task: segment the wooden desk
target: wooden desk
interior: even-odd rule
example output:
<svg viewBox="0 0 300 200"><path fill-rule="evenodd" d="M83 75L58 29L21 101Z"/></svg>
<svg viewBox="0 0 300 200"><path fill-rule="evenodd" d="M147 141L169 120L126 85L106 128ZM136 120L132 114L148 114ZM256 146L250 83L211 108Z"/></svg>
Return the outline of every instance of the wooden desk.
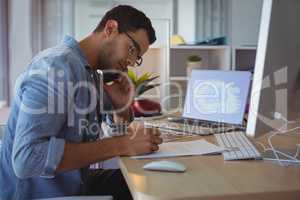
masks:
<svg viewBox="0 0 300 200"><path fill-rule="evenodd" d="M269 161L224 161L222 155L199 156L171 158L167 160L178 161L186 165L187 169L186 173L170 173L146 171L142 169L143 165L153 160L137 160L126 157L120 158L119 163L123 174L127 182L131 192L135 200L151 200L182 199L186 200L193 199L210 200L217 199L256 200L260 199L264 200L268 199L272 200L277 199L300 199L300 166L295 166L283 167ZM291 135L289 136L276 136L274 139L274 145L282 147L289 147L293 144L300 143L300 135ZM204 137L199 137L214 143L214 136L208 136ZM257 140L266 143L266 134Z"/></svg>

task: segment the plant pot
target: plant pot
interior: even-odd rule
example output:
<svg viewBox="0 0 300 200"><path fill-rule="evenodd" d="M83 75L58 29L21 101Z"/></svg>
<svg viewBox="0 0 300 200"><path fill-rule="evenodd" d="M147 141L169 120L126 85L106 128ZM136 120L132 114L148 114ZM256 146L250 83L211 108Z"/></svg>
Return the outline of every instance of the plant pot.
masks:
<svg viewBox="0 0 300 200"><path fill-rule="evenodd" d="M195 69L200 69L202 66L202 61L197 61L195 62L189 61L186 63L187 77L190 77L191 73L192 70Z"/></svg>
<svg viewBox="0 0 300 200"><path fill-rule="evenodd" d="M159 115L161 114L161 105L157 102L149 99L143 98L135 98L131 106L133 112L135 117L147 117Z"/></svg>

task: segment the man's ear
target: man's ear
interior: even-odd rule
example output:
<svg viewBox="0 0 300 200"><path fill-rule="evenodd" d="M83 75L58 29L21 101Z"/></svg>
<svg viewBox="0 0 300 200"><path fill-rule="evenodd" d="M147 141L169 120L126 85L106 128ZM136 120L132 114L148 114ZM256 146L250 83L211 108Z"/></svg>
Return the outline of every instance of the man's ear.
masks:
<svg viewBox="0 0 300 200"><path fill-rule="evenodd" d="M119 33L118 28L118 22L115 20L108 20L105 25L104 30L105 35L106 37L110 37L118 34Z"/></svg>

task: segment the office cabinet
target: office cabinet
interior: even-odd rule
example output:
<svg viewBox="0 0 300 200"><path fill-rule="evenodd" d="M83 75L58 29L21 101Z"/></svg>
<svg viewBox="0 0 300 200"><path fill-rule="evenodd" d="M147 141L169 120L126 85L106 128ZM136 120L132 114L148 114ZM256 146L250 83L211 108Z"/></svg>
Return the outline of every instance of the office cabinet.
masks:
<svg viewBox="0 0 300 200"><path fill-rule="evenodd" d="M201 69L210 69L227 70L231 70L231 60L230 56L231 54L231 50L230 46L226 45L218 46L205 46L207 45L199 46L193 46L181 45L179 46L172 46L170 49L170 72L169 77L171 84L170 88L170 92L173 96L171 99L170 107L175 108L179 106L183 107L184 98L186 94L186 87L188 79L187 74L187 62L189 56L196 55L202 58L201 65Z"/></svg>
<svg viewBox="0 0 300 200"><path fill-rule="evenodd" d="M235 46L237 47L232 47L232 70L252 71L253 71L255 66L256 52L257 47L255 46Z"/></svg>

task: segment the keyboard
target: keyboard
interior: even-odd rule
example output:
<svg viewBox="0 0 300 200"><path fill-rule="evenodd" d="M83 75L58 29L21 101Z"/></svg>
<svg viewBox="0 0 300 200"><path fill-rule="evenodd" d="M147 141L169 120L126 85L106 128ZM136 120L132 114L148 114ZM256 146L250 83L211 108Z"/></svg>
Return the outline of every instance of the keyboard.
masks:
<svg viewBox="0 0 300 200"><path fill-rule="evenodd" d="M223 147L227 150L222 153L224 158L224 160L228 161L231 160L239 160L258 159L262 159L261 155L255 147L249 140L246 136L245 132L239 131L235 132L232 132L216 134L215 137L219 146Z"/></svg>

